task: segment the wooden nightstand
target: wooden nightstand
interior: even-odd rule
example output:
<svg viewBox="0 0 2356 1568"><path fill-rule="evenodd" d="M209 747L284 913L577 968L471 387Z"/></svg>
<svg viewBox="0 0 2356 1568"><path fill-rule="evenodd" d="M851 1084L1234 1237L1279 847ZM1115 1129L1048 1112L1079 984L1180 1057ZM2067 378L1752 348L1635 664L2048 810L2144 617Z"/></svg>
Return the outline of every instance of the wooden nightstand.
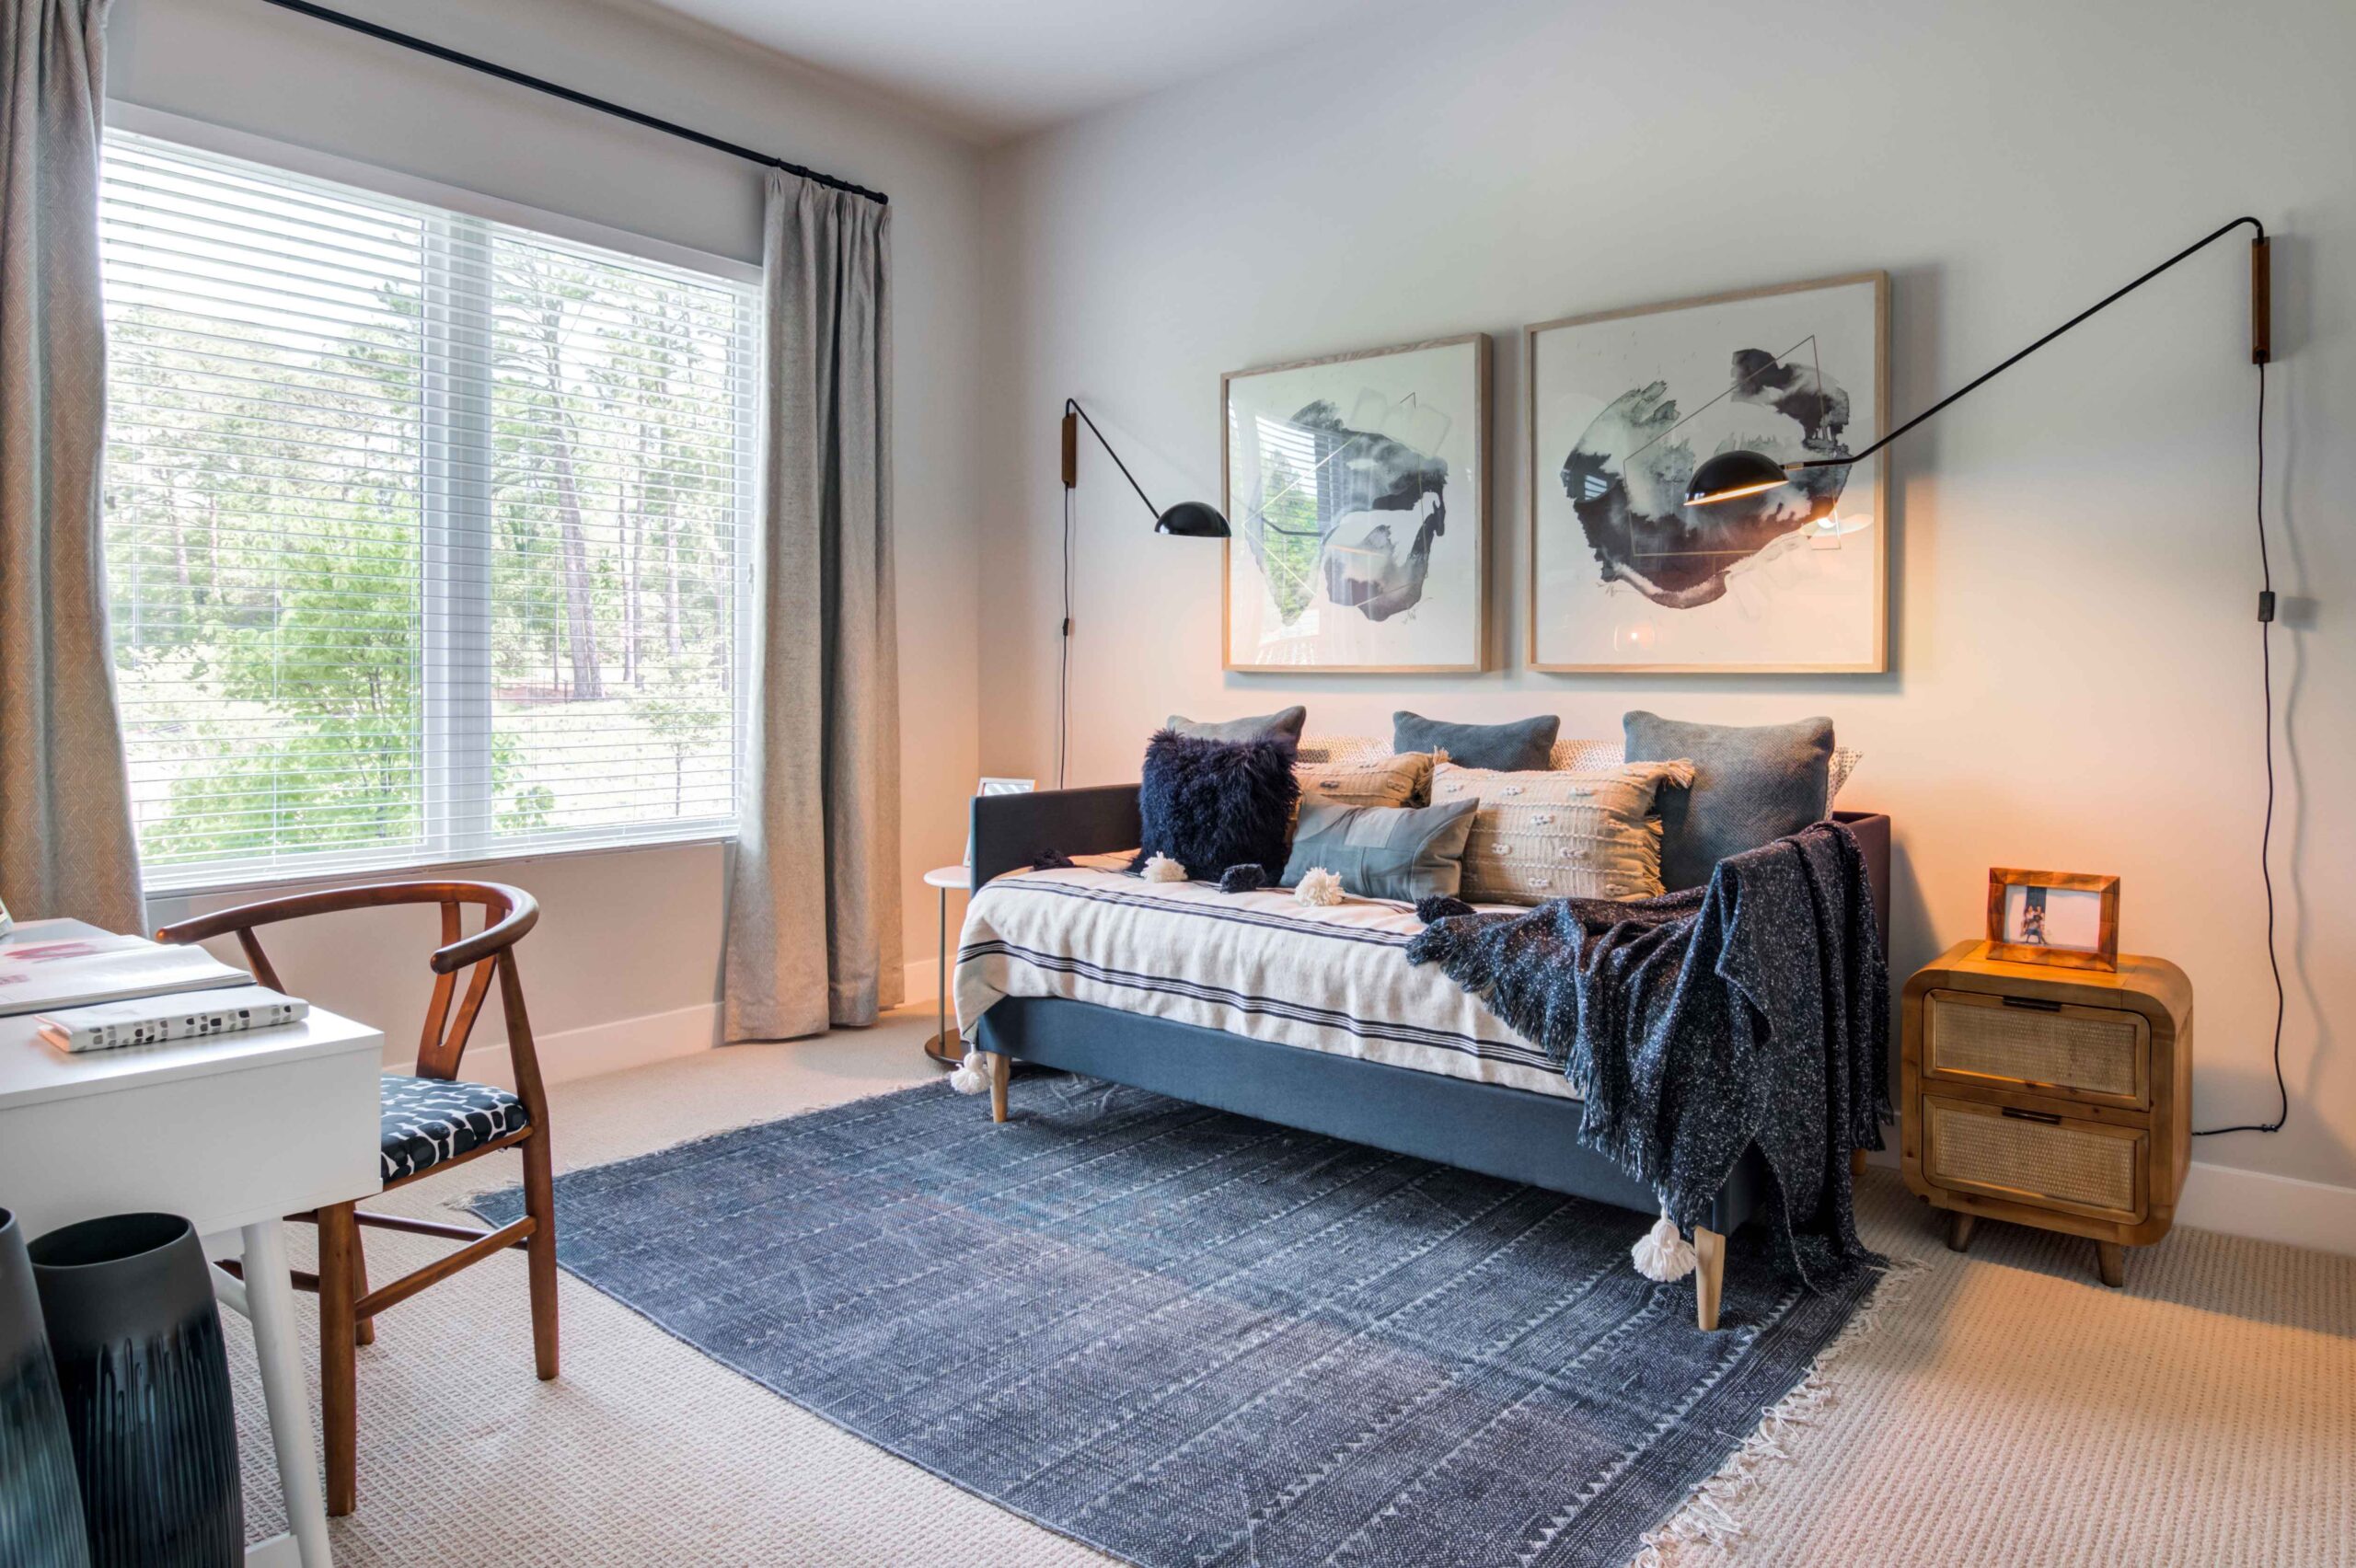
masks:
<svg viewBox="0 0 2356 1568"><path fill-rule="evenodd" d="M1961 1251L1979 1218L2014 1221L2093 1239L2104 1284L2122 1285L2125 1247L2154 1243L2169 1230L2189 1160L2193 995L2188 976L2166 960L2121 953L2116 974L1989 961L1983 940L1961 942L1911 977L1903 992L1900 1105L1902 1171L1909 1187L1951 1215L1949 1245Z"/></svg>

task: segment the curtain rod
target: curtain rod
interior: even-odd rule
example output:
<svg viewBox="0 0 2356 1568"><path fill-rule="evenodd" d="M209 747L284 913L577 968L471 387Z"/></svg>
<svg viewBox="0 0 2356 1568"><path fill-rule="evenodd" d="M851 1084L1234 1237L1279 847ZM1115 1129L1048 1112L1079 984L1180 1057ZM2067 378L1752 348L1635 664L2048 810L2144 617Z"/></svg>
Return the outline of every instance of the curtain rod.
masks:
<svg viewBox="0 0 2356 1568"><path fill-rule="evenodd" d="M506 66L302 0L264 0L264 3L452 63L729 155L799 176L818 184L887 204L887 195L767 154L526 74Z"/></svg>

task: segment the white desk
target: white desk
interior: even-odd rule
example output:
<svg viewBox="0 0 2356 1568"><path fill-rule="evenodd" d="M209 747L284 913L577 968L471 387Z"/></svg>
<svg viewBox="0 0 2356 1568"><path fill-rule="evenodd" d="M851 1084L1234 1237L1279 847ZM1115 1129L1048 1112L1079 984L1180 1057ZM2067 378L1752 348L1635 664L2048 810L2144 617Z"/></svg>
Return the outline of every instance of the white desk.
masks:
<svg viewBox="0 0 2356 1568"><path fill-rule="evenodd" d="M380 1032L315 1009L304 1022L283 1029L68 1056L39 1040L30 1016L0 1017L0 1205L16 1210L27 1239L88 1217L140 1210L188 1216L214 1259L243 1254L246 1284L216 1269L216 1294L251 1320L291 1533L252 1548L248 1563L329 1568L329 1553L308 1395L296 1352L293 1296L282 1234L281 1216L378 1192ZM8 941L98 934L75 921L19 925Z"/></svg>

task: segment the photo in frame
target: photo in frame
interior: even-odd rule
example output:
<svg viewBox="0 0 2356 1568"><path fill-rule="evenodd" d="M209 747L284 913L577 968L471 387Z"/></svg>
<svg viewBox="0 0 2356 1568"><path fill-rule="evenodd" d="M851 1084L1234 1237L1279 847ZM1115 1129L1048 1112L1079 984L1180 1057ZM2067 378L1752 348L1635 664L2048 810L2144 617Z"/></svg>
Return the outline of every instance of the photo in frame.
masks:
<svg viewBox="0 0 2356 1568"><path fill-rule="evenodd" d="M1226 544L1224 668L1296 673L1475 673L1487 668L1488 392L1490 338L1475 334L1231 373L1222 377L1223 502L1233 533Z"/></svg>
<svg viewBox="0 0 2356 1568"><path fill-rule="evenodd" d="M1036 788L1036 779L991 777L982 777L978 781L975 793L976 797L1033 793ZM969 869L975 864L971 826L962 863Z"/></svg>
<svg viewBox="0 0 2356 1568"><path fill-rule="evenodd" d="M1878 271L1565 318L1525 329L1530 494L1528 662L1541 672L1876 673L1888 669L1888 493L1883 458L1799 472L1772 490L1693 507L1684 502L1694 467L1721 452L1749 448L1783 462L1841 456L1870 446L1887 427L1888 276Z"/></svg>
<svg viewBox="0 0 2356 1568"><path fill-rule="evenodd" d="M2117 876L1992 867L1988 899L1987 957L1999 962L2031 963L2115 973L2118 967L2118 919L2119 880Z"/></svg>

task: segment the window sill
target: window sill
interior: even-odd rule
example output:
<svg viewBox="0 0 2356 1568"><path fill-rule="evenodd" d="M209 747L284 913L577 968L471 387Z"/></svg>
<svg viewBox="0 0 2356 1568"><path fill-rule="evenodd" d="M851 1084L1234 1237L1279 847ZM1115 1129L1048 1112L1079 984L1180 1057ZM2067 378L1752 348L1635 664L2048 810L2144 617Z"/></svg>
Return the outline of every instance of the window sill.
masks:
<svg viewBox="0 0 2356 1568"><path fill-rule="evenodd" d="M485 868L499 869L531 863L711 846L733 846L737 834L732 830L699 835L574 846L540 846L500 854L456 859L422 861L347 869L308 868L246 877L229 875L147 886L144 894L150 906L165 900L188 902L245 893L277 894L298 889L359 885L375 882L447 879L454 873Z"/></svg>

